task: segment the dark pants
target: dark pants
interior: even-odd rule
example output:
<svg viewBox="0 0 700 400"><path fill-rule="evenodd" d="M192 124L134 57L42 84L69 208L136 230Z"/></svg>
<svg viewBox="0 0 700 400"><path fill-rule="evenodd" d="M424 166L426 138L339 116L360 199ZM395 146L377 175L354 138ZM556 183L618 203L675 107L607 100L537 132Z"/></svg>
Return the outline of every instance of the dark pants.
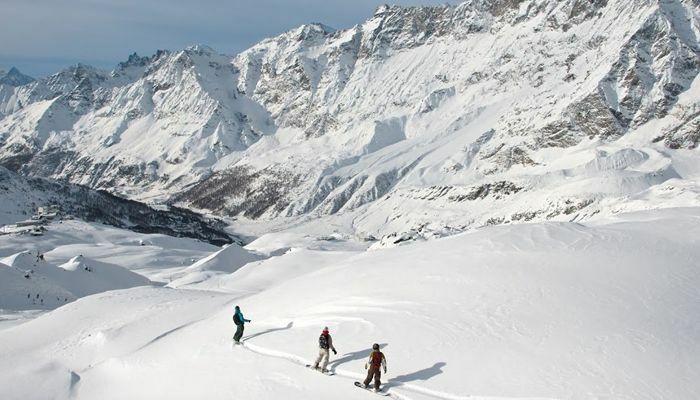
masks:
<svg viewBox="0 0 700 400"><path fill-rule="evenodd" d="M236 342L239 342L242 336L243 336L244 326L243 324L239 324L241 325L237 325L237 328L233 338Z"/></svg>
<svg viewBox="0 0 700 400"><path fill-rule="evenodd" d="M377 389L379 388L381 384L380 380L381 376L380 367L378 366L379 367L370 366L368 370L368 374L366 380L365 378L364 385L367 386L374 378L374 388Z"/></svg>

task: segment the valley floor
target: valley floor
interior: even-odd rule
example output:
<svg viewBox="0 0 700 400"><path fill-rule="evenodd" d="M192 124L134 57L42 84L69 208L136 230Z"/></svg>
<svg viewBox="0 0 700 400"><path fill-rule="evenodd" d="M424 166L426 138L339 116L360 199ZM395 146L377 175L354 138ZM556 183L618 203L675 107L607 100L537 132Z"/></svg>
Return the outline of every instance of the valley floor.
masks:
<svg viewBox="0 0 700 400"><path fill-rule="evenodd" d="M700 266L700 208L685 208L629 214L591 224L543 223L491 227L447 238L388 249L364 250L354 243L333 242L331 249L318 248L316 239L267 234L243 249L231 247L222 250L198 242L121 231L76 221L51 231L37 244L50 262L61 264L78 253L139 272L166 286L145 286L84 297L46 313L8 312L0 323L0 384L4 399L231 399L360 399L375 396L352 386L364 373L364 363L373 342L380 343L389 363L384 387L395 399L695 399L700 386ZM303 366L315 359L318 335L328 325L339 353L328 366L337 374L330 378ZM231 344L233 305L239 305L251 323L246 325L243 347ZM29 237L0 237L0 258L30 248Z"/></svg>

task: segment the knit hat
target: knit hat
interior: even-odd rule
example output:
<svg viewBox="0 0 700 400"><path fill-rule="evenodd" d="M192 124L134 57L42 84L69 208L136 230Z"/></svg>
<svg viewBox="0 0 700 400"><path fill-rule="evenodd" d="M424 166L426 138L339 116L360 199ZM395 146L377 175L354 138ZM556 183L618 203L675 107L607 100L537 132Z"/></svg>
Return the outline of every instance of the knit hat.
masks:
<svg viewBox="0 0 700 400"><path fill-rule="evenodd" d="M329 331L328 327L324 327L322 333L327 334L329 333Z"/></svg>

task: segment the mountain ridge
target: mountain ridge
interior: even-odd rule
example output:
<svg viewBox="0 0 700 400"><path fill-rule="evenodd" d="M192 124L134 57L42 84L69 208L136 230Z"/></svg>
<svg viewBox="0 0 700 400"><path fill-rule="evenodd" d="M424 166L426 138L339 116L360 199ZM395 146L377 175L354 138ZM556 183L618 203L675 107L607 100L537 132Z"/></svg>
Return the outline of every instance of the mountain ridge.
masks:
<svg viewBox="0 0 700 400"><path fill-rule="evenodd" d="M21 72L15 67L11 67L9 71L6 72L0 69L0 85L15 86L20 86L28 84L35 80L33 77L26 75Z"/></svg>
<svg viewBox="0 0 700 400"><path fill-rule="evenodd" d="M588 218L628 207L631 199L653 193L647 207L665 205L657 186L667 183L688 195L683 202L696 203L697 172L686 163L700 140L698 128L699 17L693 1L494 1L472 0L453 6L417 7L380 6L365 23L340 31L310 23L264 41L230 58L202 45L142 58L134 54L109 75L81 67L20 89L1 101L0 163L25 174L55 177L143 200L168 201L224 215L261 219L296 218L357 212L358 229L377 235L414 231L431 223L438 230L545 219ZM421 217L420 208L432 210ZM558 187L571 188L562 195Z"/></svg>

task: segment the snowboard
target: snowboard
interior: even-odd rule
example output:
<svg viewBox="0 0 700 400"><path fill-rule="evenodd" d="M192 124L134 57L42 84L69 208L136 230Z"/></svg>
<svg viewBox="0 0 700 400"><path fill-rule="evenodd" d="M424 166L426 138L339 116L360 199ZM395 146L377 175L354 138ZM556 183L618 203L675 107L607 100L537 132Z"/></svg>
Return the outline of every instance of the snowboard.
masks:
<svg viewBox="0 0 700 400"><path fill-rule="evenodd" d="M322 371L319 369L315 368L310 364L306 364L306 367L317 371L329 376L332 376L336 374L334 372L330 370Z"/></svg>
<svg viewBox="0 0 700 400"><path fill-rule="evenodd" d="M387 392L381 391L381 388L379 391L375 391L373 388L367 387L369 388L364 388L362 387L362 383L358 381L355 381L354 383L357 387L371 392L381 396L389 396L389 393Z"/></svg>

